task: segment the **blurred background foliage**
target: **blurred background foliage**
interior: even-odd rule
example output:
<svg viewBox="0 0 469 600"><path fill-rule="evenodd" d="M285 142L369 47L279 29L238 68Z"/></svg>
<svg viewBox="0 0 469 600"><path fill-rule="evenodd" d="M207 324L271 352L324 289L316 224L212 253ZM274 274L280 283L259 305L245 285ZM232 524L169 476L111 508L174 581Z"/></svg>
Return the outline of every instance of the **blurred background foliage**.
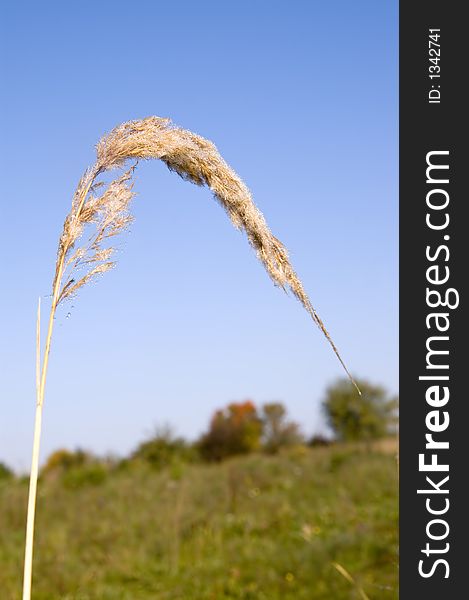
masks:
<svg viewBox="0 0 469 600"><path fill-rule="evenodd" d="M361 380L362 397L357 395L348 382L339 379L327 389L322 404L331 428L331 436L319 432L308 439L280 401L257 406L252 400L233 402L215 412L201 438L190 442L178 436L170 426L159 427L127 457L100 457L83 449L54 451L42 465L39 488L34 593L36 599L229 599L309 599L398 598L398 534L396 401L380 386ZM20 599L20 593L28 480L0 462L0 585L3 599ZM353 583L341 574L341 568L351 575Z"/></svg>

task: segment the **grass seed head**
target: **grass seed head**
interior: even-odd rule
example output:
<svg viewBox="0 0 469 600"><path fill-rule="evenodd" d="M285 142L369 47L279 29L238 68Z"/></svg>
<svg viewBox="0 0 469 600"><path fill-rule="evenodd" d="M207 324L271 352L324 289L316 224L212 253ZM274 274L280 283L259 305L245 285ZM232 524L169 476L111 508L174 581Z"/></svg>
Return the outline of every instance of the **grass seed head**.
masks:
<svg viewBox="0 0 469 600"><path fill-rule="evenodd" d="M191 132L173 125L169 119L152 116L144 119L126 122L115 128L98 142L96 163L84 173L74 194L71 211L65 221L63 233L60 239L54 288L58 281L58 302L68 298L97 276L102 274L115 264L109 260L114 249L106 243L127 228L132 219L129 208L133 193L131 180L136 164L106 186L99 178L102 173L118 168L123 169L128 161L158 159L164 162L169 169L191 183L208 186L236 228L245 232L247 238L274 284L285 290L289 289L300 302L326 337L351 380L353 380L322 321L312 305L299 278L292 267L286 248L271 232L262 214L253 202L250 191L240 178L223 159L213 143ZM96 228L87 243L75 248L87 225L92 225ZM88 271L77 280L75 271L88 266ZM104 186L104 190L100 196L95 193Z"/></svg>

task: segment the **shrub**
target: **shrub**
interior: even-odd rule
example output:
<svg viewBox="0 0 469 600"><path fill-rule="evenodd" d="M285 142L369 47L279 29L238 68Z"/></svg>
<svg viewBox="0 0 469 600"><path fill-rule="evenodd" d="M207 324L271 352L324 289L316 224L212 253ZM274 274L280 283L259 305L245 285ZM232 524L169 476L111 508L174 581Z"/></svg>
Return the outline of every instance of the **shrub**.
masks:
<svg viewBox="0 0 469 600"><path fill-rule="evenodd" d="M5 480L11 479L14 475L12 470L4 463L0 461L0 481Z"/></svg>
<svg viewBox="0 0 469 600"><path fill-rule="evenodd" d="M131 456L131 459L139 459L149 463L152 467L161 468L173 464L178 461L187 462L193 462L197 457L197 452L187 441L180 437L176 437L169 426L165 426L161 428L157 428L152 437L140 444Z"/></svg>
<svg viewBox="0 0 469 600"><path fill-rule="evenodd" d="M309 447L323 447L330 446L333 442L331 439L321 434L314 434L308 442Z"/></svg>
<svg viewBox="0 0 469 600"><path fill-rule="evenodd" d="M54 472L63 472L71 469L75 467L80 467L94 460L91 454L83 450L79 449L72 451L65 449L60 449L53 452L48 458L45 464L42 468L41 473L43 475L47 475Z"/></svg>
<svg viewBox="0 0 469 600"><path fill-rule="evenodd" d="M88 486L95 486L101 484L106 478L108 474L108 471L104 465L96 461L95 463L89 464L79 467L75 467L64 472L62 476L62 481L65 487L75 489Z"/></svg>

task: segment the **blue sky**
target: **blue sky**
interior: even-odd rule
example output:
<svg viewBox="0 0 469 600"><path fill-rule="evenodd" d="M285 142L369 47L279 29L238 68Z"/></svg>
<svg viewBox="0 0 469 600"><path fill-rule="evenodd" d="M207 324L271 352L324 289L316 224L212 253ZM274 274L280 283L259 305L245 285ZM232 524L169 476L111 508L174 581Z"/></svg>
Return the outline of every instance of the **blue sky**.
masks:
<svg viewBox="0 0 469 600"><path fill-rule="evenodd" d="M18 2L2 7L1 66L2 182L0 340L0 459L22 471L29 468L34 414L34 335L37 298L41 295L46 310L59 234L76 184L84 168L93 162L95 142L119 122L152 114L171 117L175 123L213 140L225 158L246 182L275 235L286 244L298 274L352 372L398 391L397 218L397 1L200 2ZM193 187L154 162L138 166L133 230L119 241L119 266L61 310L57 317L45 400L42 457L59 447L83 447L98 452L127 453L158 424L171 423L183 436L194 437L204 429L213 410L233 400L283 401L308 435L325 427L318 408L326 385L344 373L327 343L297 302L273 286L243 237L230 223L207 189Z"/></svg>

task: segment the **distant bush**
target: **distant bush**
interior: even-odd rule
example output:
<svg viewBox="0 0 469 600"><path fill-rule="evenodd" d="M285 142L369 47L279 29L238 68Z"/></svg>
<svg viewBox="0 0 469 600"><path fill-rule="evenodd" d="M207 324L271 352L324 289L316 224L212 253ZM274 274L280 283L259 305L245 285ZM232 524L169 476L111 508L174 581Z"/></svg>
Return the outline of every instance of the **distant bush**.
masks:
<svg viewBox="0 0 469 600"><path fill-rule="evenodd" d="M247 453L260 448L262 431L262 421L253 402L249 400L241 403L231 403L225 409L217 410L211 420L208 431L201 437L197 445L203 458L210 461L219 461L230 456Z"/></svg>
<svg viewBox="0 0 469 600"><path fill-rule="evenodd" d="M308 442L309 447L323 447L330 446L333 442L331 439L321 434L316 434L312 436Z"/></svg>
<svg viewBox="0 0 469 600"><path fill-rule="evenodd" d="M153 435L148 439L140 444L130 457L131 460L139 459L148 463L155 468L161 468L173 464L177 461L187 462L191 462L197 459L197 450L181 437L177 437L169 426L165 426L157 429Z"/></svg>
<svg viewBox="0 0 469 600"><path fill-rule="evenodd" d="M70 488L78 488L90 485L97 485L103 482L107 476L111 466L110 462L104 459L100 459L88 452L81 449L73 451L65 449L59 449L50 455L41 470L41 476L52 479L56 478L63 483L64 486Z"/></svg>
<svg viewBox="0 0 469 600"><path fill-rule="evenodd" d="M80 449L73 451L65 449L60 449L53 452L48 458L41 470L41 475L47 475L53 472L66 471L76 467L80 467L94 460L91 454Z"/></svg>
<svg viewBox="0 0 469 600"><path fill-rule="evenodd" d="M0 463L0 481L10 479L14 477L14 473L13 472L5 463L1 462Z"/></svg>
<svg viewBox="0 0 469 600"><path fill-rule="evenodd" d="M108 474L108 470L105 465L97 462L78 467L76 466L64 472L61 479L65 487L74 489L89 486L95 486L101 484L106 478Z"/></svg>

